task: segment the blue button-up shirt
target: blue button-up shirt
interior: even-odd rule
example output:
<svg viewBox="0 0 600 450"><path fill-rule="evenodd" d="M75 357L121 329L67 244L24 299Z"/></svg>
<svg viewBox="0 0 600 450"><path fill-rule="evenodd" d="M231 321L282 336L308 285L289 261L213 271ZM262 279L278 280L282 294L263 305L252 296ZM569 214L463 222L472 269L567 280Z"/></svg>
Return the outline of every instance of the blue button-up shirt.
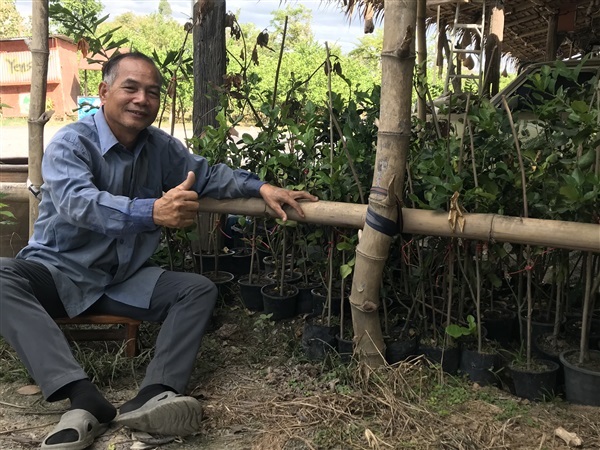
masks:
<svg viewBox="0 0 600 450"><path fill-rule="evenodd" d="M210 166L204 158L191 154L181 142L159 129L151 126L141 134L132 152L118 142L107 124L102 109L96 114L64 127L54 137L46 148L42 162L43 185L38 217L31 240L16 257L41 262L50 270L67 313L72 317L82 313L104 294L115 300L138 307L147 308L156 283L163 270L147 262L157 248L162 229L153 222L153 203L165 192L181 184L190 170L196 174L195 189L201 197L225 198L248 197L260 197L259 189L263 182L249 172L231 169L224 165Z"/></svg>

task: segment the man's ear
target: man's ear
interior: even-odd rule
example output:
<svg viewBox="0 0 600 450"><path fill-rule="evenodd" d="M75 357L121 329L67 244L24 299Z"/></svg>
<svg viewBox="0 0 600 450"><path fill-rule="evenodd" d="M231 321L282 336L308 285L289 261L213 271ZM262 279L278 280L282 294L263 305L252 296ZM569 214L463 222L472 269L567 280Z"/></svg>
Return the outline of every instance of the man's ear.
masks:
<svg viewBox="0 0 600 450"><path fill-rule="evenodd" d="M101 101L104 102L106 95L108 91L109 87L106 82L102 81L99 85L99 90L98 90Z"/></svg>

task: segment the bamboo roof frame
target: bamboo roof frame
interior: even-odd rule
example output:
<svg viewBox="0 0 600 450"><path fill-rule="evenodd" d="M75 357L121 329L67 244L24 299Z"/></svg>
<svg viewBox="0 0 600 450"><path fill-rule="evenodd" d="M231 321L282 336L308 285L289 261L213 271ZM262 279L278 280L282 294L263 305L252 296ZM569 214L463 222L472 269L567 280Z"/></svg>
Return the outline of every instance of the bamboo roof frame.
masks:
<svg viewBox="0 0 600 450"><path fill-rule="evenodd" d="M600 45L600 0L504 0L505 21L503 45L503 52L521 63L547 61L546 49L548 26L551 17L556 15L559 21L558 33L561 43L556 57L563 59L582 53L589 53L594 45ZM426 12L429 24L437 23L439 9L439 22L448 26L454 21L456 4L461 3L460 23L470 23L474 15L480 14L482 0L427 0ZM384 16L384 0L338 0L345 10L348 17L352 17L355 13L365 19L365 32L372 32L375 23ZM488 14L499 0L485 0ZM536 40L526 39L529 34L542 37Z"/></svg>

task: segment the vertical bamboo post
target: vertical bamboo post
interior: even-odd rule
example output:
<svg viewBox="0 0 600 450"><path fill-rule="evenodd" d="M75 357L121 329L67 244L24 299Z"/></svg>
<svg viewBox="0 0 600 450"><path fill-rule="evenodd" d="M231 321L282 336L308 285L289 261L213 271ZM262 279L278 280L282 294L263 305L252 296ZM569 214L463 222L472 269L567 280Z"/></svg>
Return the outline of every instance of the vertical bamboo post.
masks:
<svg viewBox="0 0 600 450"><path fill-rule="evenodd" d="M53 111L45 112L47 84L48 61L49 57L48 6L48 0L32 1L32 39L30 45L30 50L32 54L32 69L28 123L29 148L28 155L28 188L31 194L29 198L29 234L33 234L33 227L38 215L39 194L42 183L41 166L44 145L43 134L45 125L52 115Z"/></svg>
<svg viewBox="0 0 600 450"><path fill-rule="evenodd" d="M398 225L400 211L399 198L403 190L407 156L409 148L411 131L411 104L412 82L415 62L416 2L405 0L386 1L382 61L381 107L374 175L370 194L365 227L356 250L356 262L350 299L356 348L360 359L371 367L384 363L385 348L378 312L380 304L379 293L383 272L393 235L397 232L394 228Z"/></svg>

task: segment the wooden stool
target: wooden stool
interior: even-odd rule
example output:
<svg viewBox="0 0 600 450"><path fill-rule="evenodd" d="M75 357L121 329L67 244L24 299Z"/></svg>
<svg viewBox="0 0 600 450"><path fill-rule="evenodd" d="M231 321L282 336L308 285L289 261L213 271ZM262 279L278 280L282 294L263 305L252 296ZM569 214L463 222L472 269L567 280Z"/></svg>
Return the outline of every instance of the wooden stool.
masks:
<svg viewBox="0 0 600 450"><path fill-rule="evenodd" d="M138 328L142 321L120 316L106 315L85 315L72 318L63 318L55 319L55 321L62 329L68 339L75 341L119 341L121 340L125 342L125 354L129 357L134 357L137 353L137 346ZM100 328L84 329L77 327L77 325L118 325L110 328ZM124 325L123 327L117 326Z"/></svg>

